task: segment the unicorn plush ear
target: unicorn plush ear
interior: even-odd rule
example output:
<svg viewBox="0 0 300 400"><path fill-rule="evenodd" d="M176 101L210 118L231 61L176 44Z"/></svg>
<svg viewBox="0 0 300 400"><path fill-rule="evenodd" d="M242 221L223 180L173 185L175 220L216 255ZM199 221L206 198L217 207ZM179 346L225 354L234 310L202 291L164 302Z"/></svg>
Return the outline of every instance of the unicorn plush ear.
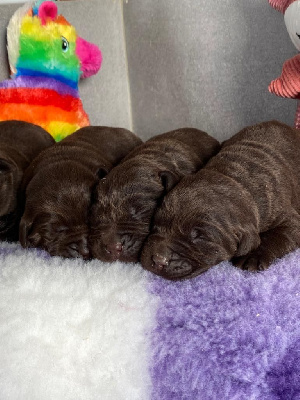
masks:
<svg viewBox="0 0 300 400"><path fill-rule="evenodd" d="M50 20L55 20L57 16L57 5L52 1L44 1L40 6L38 10L38 16L40 19L42 23L42 25L44 25Z"/></svg>

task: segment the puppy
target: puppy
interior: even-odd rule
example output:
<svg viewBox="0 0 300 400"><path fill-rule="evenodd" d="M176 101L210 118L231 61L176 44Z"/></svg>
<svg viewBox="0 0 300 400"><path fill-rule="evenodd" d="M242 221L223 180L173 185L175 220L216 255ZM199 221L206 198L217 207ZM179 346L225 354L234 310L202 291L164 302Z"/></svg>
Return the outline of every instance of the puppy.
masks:
<svg viewBox="0 0 300 400"><path fill-rule="evenodd" d="M273 121L246 128L224 143L219 153L209 161L203 169L194 175L184 178L165 198L155 217L153 230L144 246L141 261L144 268L169 279L189 278L198 275L221 261L233 259L235 265L248 270L261 270L267 268L273 260L297 248L300 244L300 132L281 123Z"/></svg>
<svg viewBox="0 0 300 400"><path fill-rule="evenodd" d="M79 130L40 154L34 161L26 172L23 183L26 188L26 200L24 213L20 225L20 241L23 247L37 247L45 249L52 255L67 257L81 257L85 259L89 258L89 253L87 245L88 225L88 215L93 189L99 178L101 178L131 150L142 142L137 136L125 129L102 127L94 127L90 126Z"/></svg>
<svg viewBox="0 0 300 400"><path fill-rule="evenodd" d="M44 149L54 144L54 139L42 128L36 125L20 121L11 120L9 121L0 122L0 240L18 240L18 230L21 208L19 191L24 172L34 158Z"/></svg>
<svg viewBox="0 0 300 400"><path fill-rule="evenodd" d="M142 244L149 233L152 216L163 195L171 189L183 176L193 173L203 166L211 156L219 150L219 143L206 133L196 129L184 128L156 136L134 150L98 184L96 191L96 201L91 210L90 226L91 224L90 246L93 257L110 262L118 259L127 262L134 262L138 261Z"/></svg>

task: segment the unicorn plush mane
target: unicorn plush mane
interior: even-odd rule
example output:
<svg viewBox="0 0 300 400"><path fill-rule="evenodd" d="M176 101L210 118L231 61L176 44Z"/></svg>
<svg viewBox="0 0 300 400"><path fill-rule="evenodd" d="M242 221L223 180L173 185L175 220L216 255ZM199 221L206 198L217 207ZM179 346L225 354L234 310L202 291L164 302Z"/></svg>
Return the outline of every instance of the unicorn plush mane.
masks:
<svg viewBox="0 0 300 400"><path fill-rule="evenodd" d="M0 120L16 119L34 123L43 127L58 141L82 127L89 125L89 119L83 108L78 91L78 82L81 77L85 78L94 74L100 69L102 58L101 53L97 46L84 40L78 36L74 27L61 15L57 15L57 6L53 0L40 0L34 3L27 3L16 11L9 23L7 30L7 49L12 79L0 82Z"/></svg>
<svg viewBox="0 0 300 400"><path fill-rule="evenodd" d="M30 3L26 3L16 11L12 18L11 18L7 28L7 47L8 57L10 68L11 73L14 74L16 73L16 65L19 54L19 42L21 25L21 21L26 14L31 10L34 4L33 2L28 2Z"/></svg>

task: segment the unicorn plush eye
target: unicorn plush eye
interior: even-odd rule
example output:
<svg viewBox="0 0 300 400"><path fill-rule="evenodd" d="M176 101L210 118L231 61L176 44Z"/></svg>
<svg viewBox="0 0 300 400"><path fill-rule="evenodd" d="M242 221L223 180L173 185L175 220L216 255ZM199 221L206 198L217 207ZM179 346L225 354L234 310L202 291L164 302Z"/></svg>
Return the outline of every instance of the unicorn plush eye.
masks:
<svg viewBox="0 0 300 400"><path fill-rule="evenodd" d="M69 48L69 43L67 39L63 37L61 38L62 40L62 48L63 52L67 52Z"/></svg>

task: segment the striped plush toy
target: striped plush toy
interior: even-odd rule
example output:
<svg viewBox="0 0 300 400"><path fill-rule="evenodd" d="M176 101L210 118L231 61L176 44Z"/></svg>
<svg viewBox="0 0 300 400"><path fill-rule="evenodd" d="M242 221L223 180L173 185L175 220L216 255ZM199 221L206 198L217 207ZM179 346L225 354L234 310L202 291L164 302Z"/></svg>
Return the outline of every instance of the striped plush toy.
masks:
<svg viewBox="0 0 300 400"><path fill-rule="evenodd" d="M295 119L295 128L300 130L300 57L299 53L286 61L283 65L281 75L270 83L269 87L269 91L280 97L298 99L298 104ZM268 0L271 6L284 14L284 19L288 33L293 43L299 52L300 50L300 0Z"/></svg>
<svg viewBox="0 0 300 400"><path fill-rule="evenodd" d="M79 79L87 77L97 73L100 68L102 59L101 53L97 46L86 41L78 36L74 27L61 15L57 15L57 7L54 1L47 1L41 0L34 3L27 3L15 12L9 23L7 30L7 47L12 79L0 82L0 121L13 119L27 121L41 126L45 129L58 141L82 127L89 125L89 118L83 108L78 89Z"/></svg>

